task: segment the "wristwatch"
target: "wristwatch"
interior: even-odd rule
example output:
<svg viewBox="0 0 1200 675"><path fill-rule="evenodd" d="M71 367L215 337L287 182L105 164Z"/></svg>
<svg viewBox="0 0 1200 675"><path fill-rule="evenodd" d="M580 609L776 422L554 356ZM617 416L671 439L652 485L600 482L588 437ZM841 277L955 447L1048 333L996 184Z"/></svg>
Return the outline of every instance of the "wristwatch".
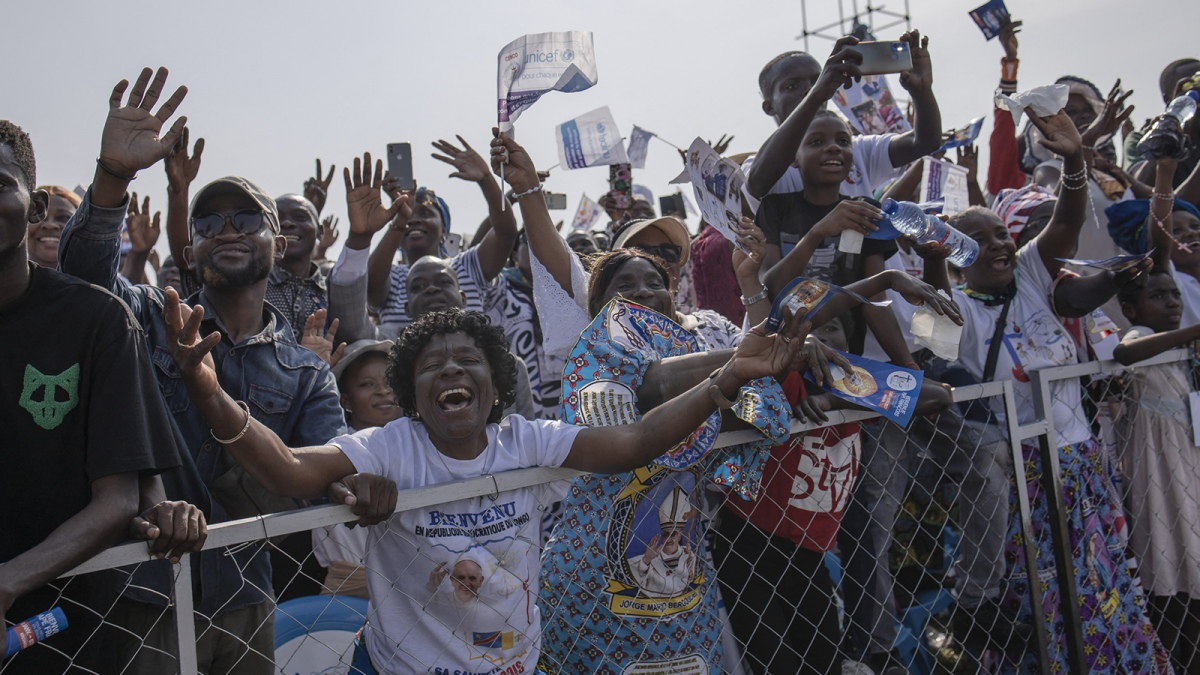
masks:
<svg viewBox="0 0 1200 675"><path fill-rule="evenodd" d="M749 306L761 301L767 299L768 293L767 289L764 285L758 293L750 297L740 296L741 303L745 306Z"/></svg>

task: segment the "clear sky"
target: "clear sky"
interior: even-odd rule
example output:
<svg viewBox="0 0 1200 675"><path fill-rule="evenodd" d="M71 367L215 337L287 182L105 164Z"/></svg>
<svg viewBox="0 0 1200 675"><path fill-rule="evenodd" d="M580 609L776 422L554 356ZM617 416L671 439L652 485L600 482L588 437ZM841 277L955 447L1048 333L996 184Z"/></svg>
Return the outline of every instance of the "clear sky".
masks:
<svg viewBox="0 0 1200 675"><path fill-rule="evenodd" d="M585 93L547 95L517 121L517 135L542 169L557 163L553 126L606 104L625 134L634 123L686 148L694 137L736 136L729 153L756 150L775 125L761 110L756 78L763 64L781 51L803 49L801 7L797 0L591 2L542 0L407 2L227 1L154 3L37 0L5 3L6 35L0 44L4 91L0 112L30 132L37 155L39 182L72 186L90 182L111 87L122 78L134 79L142 66L168 66L171 86L186 83L191 91L181 107L193 132L208 142L198 183L228 174L245 175L273 194L300 191L317 157L339 166L326 211L344 215L341 167L365 150L382 157L388 142L410 141L419 152L436 139L462 135L484 154L495 121L496 55L506 43L523 34L559 30L593 30L600 82ZM1021 36L1021 89L1048 83L1067 73L1089 78L1106 93L1117 77L1134 90L1137 124L1162 109L1156 78L1164 64L1185 56L1200 57L1200 2L1192 0L1008 0L1011 13L1026 24ZM996 40L987 43L966 14L983 0L910 0L912 25L930 36L937 97L948 129L987 114L982 140L990 133L991 100L1003 51ZM486 210L476 187L445 176L453 169L415 151L415 174L449 201L455 232L473 231ZM676 150L652 140L646 168L633 177L659 195L675 191L666 184L682 169ZM546 188L567 194L572 211L583 191L597 199L607 188L607 167L553 173ZM165 207L165 176L157 166L134 182L134 190L152 195L153 209ZM809 0L810 28L837 20L837 0ZM832 43L813 37L810 50L823 62ZM878 33L879 39L896 39L902 26ZM884 0L886 9L903 12L902 0ZM906 98L896 81L892 91Z"/></svg>

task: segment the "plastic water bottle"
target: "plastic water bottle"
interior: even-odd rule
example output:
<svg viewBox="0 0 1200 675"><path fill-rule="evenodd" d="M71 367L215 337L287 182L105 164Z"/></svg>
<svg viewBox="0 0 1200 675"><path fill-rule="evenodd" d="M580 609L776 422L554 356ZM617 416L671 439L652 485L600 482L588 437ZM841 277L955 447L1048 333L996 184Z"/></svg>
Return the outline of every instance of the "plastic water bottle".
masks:
<svg viewBox="0 0 1200 675"><path fill-rule="evenodd" d="M31 618L26 621L16 625L6 631L6 642L5 655L6 659L18 652L59 632L68 627L68 622L61 608L55 607L50 610Z"/></svg>
<svg viewBox="0 0 1200 675"><path fill-rule="evenodd" d="M916 204L905 201L897 201L889 198L882 201L882 211L895 229L905 235L915 237L918 243L932 242L941 245L947 245L952 249L948 261L961 268L967 267L974 263L978 256L979 248L976 242L948 224L933 216L928 215Z"/></svg>
<svg viewBox="0 0 1200 675"><path fill-rule="evenodd" d="M1183 125L1195 114L1200 96L1200 90L1193 89L1176 98L1169 103L1165 112L1154 124L1152 128L1138 144L1137 151L1144 158L1157 159L1167 157L1178 157L1183 147Z"/></svg>

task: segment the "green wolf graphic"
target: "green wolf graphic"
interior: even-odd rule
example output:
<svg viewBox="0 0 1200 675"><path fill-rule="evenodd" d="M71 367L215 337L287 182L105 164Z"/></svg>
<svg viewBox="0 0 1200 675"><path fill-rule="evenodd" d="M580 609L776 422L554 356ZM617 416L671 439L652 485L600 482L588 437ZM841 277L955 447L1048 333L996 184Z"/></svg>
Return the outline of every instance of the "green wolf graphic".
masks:
<svg viewBox="0 0 1200 675"><path fill-rule="evenodd" d="M24 385L19 404L31 414L36 424L46 430L52 430L60 425L68 413L78 405L78 384L80 367L77 363L58 375L52 376L41 373L32 364L27 364L24 377ZM33 398L41 390L40 398Z"/></svg>

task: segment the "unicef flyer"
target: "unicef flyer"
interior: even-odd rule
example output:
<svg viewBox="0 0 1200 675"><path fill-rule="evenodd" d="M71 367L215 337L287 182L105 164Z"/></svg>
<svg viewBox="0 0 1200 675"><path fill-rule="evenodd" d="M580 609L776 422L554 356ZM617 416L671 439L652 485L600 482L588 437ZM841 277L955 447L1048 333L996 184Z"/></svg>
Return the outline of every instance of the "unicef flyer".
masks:
<svg viewBox="0 0 1200 675"><path fill-rule="evenodd" d="M831 362L829 368L834 379L832 386L826 385L825 390L846 401L880 413L886 418L906 428L914 413L923 379L923 372L904 368L836 350L853 365L849 373Z"/></svg>

